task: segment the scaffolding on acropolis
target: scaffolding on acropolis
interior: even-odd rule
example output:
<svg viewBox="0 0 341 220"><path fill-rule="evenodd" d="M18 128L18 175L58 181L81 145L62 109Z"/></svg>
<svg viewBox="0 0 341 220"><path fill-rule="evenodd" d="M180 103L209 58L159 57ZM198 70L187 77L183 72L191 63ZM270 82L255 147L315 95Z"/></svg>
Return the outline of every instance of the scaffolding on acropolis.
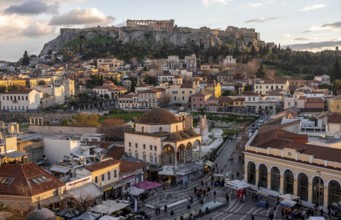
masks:
<svg viewBox="0 0 341 220"><path fill-rule="evenodd" d="M130 27L139 27L137 26L146 27L151 27L157 29L170 29L174 28L174 21L173 19L167 20L129 20L129 18L126 22L127 26Z"/></svg>

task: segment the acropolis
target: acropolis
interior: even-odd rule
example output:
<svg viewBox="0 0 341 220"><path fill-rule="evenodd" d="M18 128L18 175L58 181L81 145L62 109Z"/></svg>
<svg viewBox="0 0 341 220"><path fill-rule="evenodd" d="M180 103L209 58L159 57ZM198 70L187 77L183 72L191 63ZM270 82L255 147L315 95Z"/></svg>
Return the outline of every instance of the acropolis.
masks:
<svg viewBox="0 0 341 220"><path fill-rule="evenodd" d="M140 26L151 27L155 29L170 29L174 28L174 21L173 19L167 20L129 20L129 18L126 22L127 26L130 27L136 27Z"/></svg>

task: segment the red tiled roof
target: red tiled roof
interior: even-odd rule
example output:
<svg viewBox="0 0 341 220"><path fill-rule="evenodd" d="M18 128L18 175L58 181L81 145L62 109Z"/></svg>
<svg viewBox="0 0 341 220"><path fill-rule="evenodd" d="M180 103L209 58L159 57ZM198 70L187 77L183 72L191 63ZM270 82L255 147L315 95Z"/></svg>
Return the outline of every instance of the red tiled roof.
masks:
<svg viewBox="0 0 341 220"><path fill-rule="evenodd" d="M245 92L244 96L260 96L260 95L252 91L249 91Z"/></svg>
<svg viewBox="0 0 341 220"><path fill-rule="evenodd" d="M230 97L226 96L223 96L219 97L219 102L222 103L232 103L233 101Z"/></svg>
<svg viewBox="0 0 341 220"><path fill-rule="evenodd" d="M233 99L233 101L245 101L245 98L244 97L240 97L240 98Z"/></svg>
<svg viewBox="0 0 341 220"><path fill-rule="evenodd" d="M313 103L317 103L324 102L322 98L314 97L308 97L306 101L306 102Z"/></svg>
<svg viewBox="0 0 341 220"><path fill-rule="evenodd" d="M148 164L144 162L136 162L121 160L115 160L120 163L120 173L124 174L127 173L133 172L137 170L138 169L144 168L148 166Z"/></svg>
<svg viewBox="0 0 341 220"><path fill-rule="evenodd" d="M192 88L192 83L185 83L181 85L181 88Z"/></svg>
<svg viewBox="0 0 341 220"><path fill-rule="evenodd" d="M341 123L341 114L335 113L333 113L327 116L327 122L330 123Z"/></svg>
<svg viewBox="0 0 341 220"><path fill-rule="evenodd" d="M120 147L114 146L116 147L113 147L110 149L108 151L106 155L108 156L106 157L110 157L117 160L121 159L124 154L124 147Z"/></svg>
<svg viewBox="0 0 341 220"><path fill-rule="evenodd" d="M13 90L8 92L2 93L5 94L28 94L32 91L36 89L21 89L19 90Z"/></svg>
<svg viewBox="0 0 341 220"><path fill-rule="evenodd" d="M0 178L13 178L12 182L8 185L4 184L0 184L0 195L26 196L32 196L61 187L65 184L59 180L52 175L33 163L26 163L24 164L5 164L1 165L0 170Z"/></svg>
<svg viewBox="0 0 341 220"><path fill-rule="evenodd" d="M105 160L98 162L95 163L90 165L85 166L84 168L92 172L95 171L108 167L110 167L110 166L118 164L120 162L114 161L114 160L110 158L110 159Z"/></svg>

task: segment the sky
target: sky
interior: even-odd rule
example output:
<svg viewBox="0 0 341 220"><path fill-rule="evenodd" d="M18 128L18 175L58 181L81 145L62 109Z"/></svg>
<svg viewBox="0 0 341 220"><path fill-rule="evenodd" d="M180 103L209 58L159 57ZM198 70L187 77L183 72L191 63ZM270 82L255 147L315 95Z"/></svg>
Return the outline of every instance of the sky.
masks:
<svg viewBox="0 0 341 220"><path fill-rule="evenodd" d="M315 51L329 47L334 49L336 45L341 46L341 0L335 0L34 0L33 0L0 0L0 60L15 61L22 57L25 50L30 54L39 54L45 43L55 38L59 33L59 29L63 27L78 28L96 26L123 26L127 19L156 19L163 20L174 19L176 25L183 27L199 28L204 27L224 29L228 26L255 28L260 34L262 40L282 45L305 44L303 48Z"/></svg>

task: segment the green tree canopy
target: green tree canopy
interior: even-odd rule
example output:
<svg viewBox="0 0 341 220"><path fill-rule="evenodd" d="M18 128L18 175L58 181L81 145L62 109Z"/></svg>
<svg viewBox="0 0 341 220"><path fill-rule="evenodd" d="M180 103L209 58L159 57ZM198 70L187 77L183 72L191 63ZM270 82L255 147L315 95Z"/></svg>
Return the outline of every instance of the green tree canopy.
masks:
<svg viewBox="0 0 341 220"><path fill-rule="evenodd" d="M23 65L28 66L30 63L29 57L27 51L25 51L23 55L22 64Z"/></svg>

